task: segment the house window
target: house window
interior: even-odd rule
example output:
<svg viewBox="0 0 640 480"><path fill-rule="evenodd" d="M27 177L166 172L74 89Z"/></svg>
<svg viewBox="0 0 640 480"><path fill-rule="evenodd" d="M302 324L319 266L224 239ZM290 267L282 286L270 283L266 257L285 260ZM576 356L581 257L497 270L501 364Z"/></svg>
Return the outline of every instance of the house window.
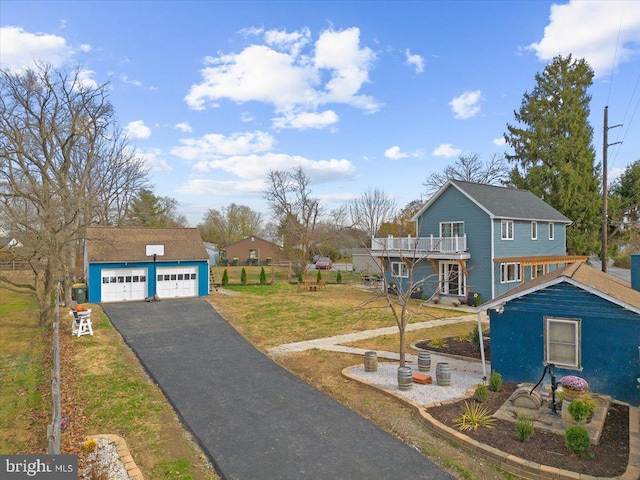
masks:
<svg viewBox="0 0 640 480"><path fill-rule="evenodd" d="M554 223L549 223L548 226L549 232L548 230L549 236L549 240L554 240L554 233L555 228L554 227Z"/></svg>
<svg viewBox="0 0 640 480"><path fill-rule="evenodd" d="M252 249L250 250L249 251L249 258L252 259L258 258L257 251L258 250Z"/></svg>
<svg viewBox="0 0 640 480"><path fill-rule="evenodd" d="M531 223L531 240L537 240L538 235L537 226L537 222L533 221Z"/></svg>
<svg viewBox="0 0 640 480"><path fill-rule="evenodd" d="M521 263L501 263L501 283L506 283L517 282L521 281Z"/></svg>
<svg viewBox="0 0 640 480"><path fill-rule="evenodd" d="M513 240L514 238L514 225L512 220L502 220L501 223L501 239L504 240Z"/></svg>
<svg viewBox="0 0 640 480"><path fill-rule="evenodd" d="M545 317L544 333L545 341L545 363L552 363L559 367L581 369L581 319L575 319Z"/></svg>
<svg viewBox="0 0 640 480"><path fill-rule="evenodd" d="M464 222L440 222L440 237L464 237Z"/></svg>
<svg viewBox="0 0 640 480"><path fill-rule="evenodd" d="M532 279L545 274L548 273L547 270L547 266L545 265L535 265L531 267L532 277L531 276Z"/></svg>
<svg viewBox="0 0 640 480"><path fill-rule="evenodd" d="M406 278L408 278L408 270L406 265L402 262L391 262L392 274L393 277Z"/></svg>

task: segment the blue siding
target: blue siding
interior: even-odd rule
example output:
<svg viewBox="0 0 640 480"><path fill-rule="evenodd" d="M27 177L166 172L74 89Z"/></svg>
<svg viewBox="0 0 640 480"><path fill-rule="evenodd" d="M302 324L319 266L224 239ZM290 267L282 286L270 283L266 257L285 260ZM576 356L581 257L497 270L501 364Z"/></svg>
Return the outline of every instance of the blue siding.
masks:
<svg viewBox="0 0 640 480"><path fill-rule="evenodd" d="M87 281L88 299L88 303L99 303L102 301L101 296L101 275L102 269L133 268L147 268L148 289L147 296L152 296L156 290L156 277L153 262L131 262L123 263L95 263L89 264ZM158 262L156 266L167 267L180 267L198 266L198 288L199 296L206 296L209 292L209 271L207 262L199 261L177 261L175 262Z"/></svg>
<svg viewBox="0 0 640 480"><path fill-rule="evenodd" d="M640 407L640 390L636 379L640 376L640 316L586 291L563 282L506 303L502 315L490 310L491 354L491 365L493 370L502 374L505 381L518 382L538 382L544 367L544 317L581 318L581 335L582 371L556 369L557 378L569 374L579 375L589 381L591 391L607 395Z"/></svg>
<svg viewBox="0 0 640 480"><path fill-rule="evenodd" d="M485 300L492 298L491 279L492 260L491 253L491 222L488 214L467 197L451 185L447 190L445 190L423 214L418 223L418 236L425 237L432 235L436 237L440 236L440 222L464 222L468 251L471 257L467 262L468 275L467 280L468 291L479 292ZM431 274L433 270L428 263L426 270Z"/></svg>

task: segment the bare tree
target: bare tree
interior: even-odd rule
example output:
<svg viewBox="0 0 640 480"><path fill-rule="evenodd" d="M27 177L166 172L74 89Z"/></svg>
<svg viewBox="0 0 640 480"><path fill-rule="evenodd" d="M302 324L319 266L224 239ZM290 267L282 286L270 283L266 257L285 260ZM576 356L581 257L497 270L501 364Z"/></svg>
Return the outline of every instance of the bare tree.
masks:
<svg viewBox="0 0 640 480"><path fill-rule="evenodd" d="M233 203L218 209L210 209L205 213L202 223L197 226L204 240L215 244L219 246L224 246L242 239L252 234L258 234L261 232L262 216L259 212L255 212L249 207Z"/></svg>
<svg viewBox="0 0 640 480"><path fill-rule="evenodd" d="M267 188L264 193L264 197L278 223L281 236L283 237L285 253L291 258L300 262L305 262L309 260L309 254L320 213L320 205L319 200L313 197L310 188L311 180L300 166L291 171L269 171L267 178Z"/></svg>
<svg viewBox="0 0 640 480"><path fill-rule="evenodd" d="M99 217L104 203L114 196L101 182L111 163L141 167L139 163L127 163L132 157L132 150L115 125L113 109L107 98L107 84L87 87L78 68L72 73L57 71L46 65L37 65L33 68L20 73L0 70L0 209L11 230L21 233L26 244L23 254L34 274L34 284L2 282L7 287L34 291L40 306L40 324L45 325L51 321L53 312L51 298L58 278L64 278L66 295L70 300L70 270L88 223ZM130 177L139 183L146 180L144 170ZM117 195L126 199L127 186L120 184Z"/></svg>
<svg viewBox="0 0 640 480"><path fill-rule="evenodd" d="M396 203L382 189L376 188L368 188L358 197L352 200L349 204L349 209L353 224L368 234L370 239L374 237L383 223L389 221L394 217L396 209Z"/></svg>
<svg viewBox="0 0 640 480"><path fill-rule="evenodd" d="M484 163L481 159L480 155L475 153L460 155L454 164L446 166L443 172L435 172L428 176L422 185L426 187L426 193L429 198L435 193L450 179L466 181L470 182L495 185L504 184L509 177L510 170L504 157L497 154L493 154L488 162Z"/></svg>

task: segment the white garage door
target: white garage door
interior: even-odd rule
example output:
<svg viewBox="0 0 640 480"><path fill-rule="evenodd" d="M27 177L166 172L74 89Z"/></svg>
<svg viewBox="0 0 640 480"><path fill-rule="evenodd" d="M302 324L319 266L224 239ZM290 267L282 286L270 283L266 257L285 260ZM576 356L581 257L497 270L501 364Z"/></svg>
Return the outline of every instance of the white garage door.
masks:
<svg viewBox="0 0 640 480"><path fill-rule="evenodd" d="M159 267L157 270L157 281L156 285L157 291L157 295L161 298L183 297L194 296L198 296L198 284L197 275L198 267L194 266L188 267Z"/></svg>
<svg viewBox="0 0 640 480"><path fill-rule="evenodd" d="M131 300L142 300L146 298L148 290L147 272L147 268L124 268L120 269L103 269L101 273L102 280L101 291L101 298L102 302L126 301Z"/></svg>

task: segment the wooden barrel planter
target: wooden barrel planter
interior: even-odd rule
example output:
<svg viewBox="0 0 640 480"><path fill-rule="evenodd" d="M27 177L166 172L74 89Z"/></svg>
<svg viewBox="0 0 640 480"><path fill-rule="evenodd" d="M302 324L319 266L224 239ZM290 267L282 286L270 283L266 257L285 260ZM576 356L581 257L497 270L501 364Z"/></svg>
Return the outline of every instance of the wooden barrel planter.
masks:
<svg viewBox="0 0 640 480"><path fill-rule="evenodd" d="M418 365L419 371L424 372L429 372L431 367L431 358L430 353L426 352L419 352L418 357Z"/></svg>
<svg viewBox="0 0 640 480"><path fill-rule="evenodd" d="M413 384L412 371L410 367L399 367L397 372L398 388L401 390L408 390L412 388Z"/></svg>
<svg viewBox="0 0 640 480"><path fill-rule="evenodd" d="M451 378L451 373L450 368L448 363L438 363L436 367L436 378L438 386L450 386Z"/></svg>
<svg viewBox="0 0 640 480"><path fill-rule="evenodd" d="M377 371L378 364L377 355L376 351L366 351L364 357L364 366L365 372L373 372Z"/></svg>

